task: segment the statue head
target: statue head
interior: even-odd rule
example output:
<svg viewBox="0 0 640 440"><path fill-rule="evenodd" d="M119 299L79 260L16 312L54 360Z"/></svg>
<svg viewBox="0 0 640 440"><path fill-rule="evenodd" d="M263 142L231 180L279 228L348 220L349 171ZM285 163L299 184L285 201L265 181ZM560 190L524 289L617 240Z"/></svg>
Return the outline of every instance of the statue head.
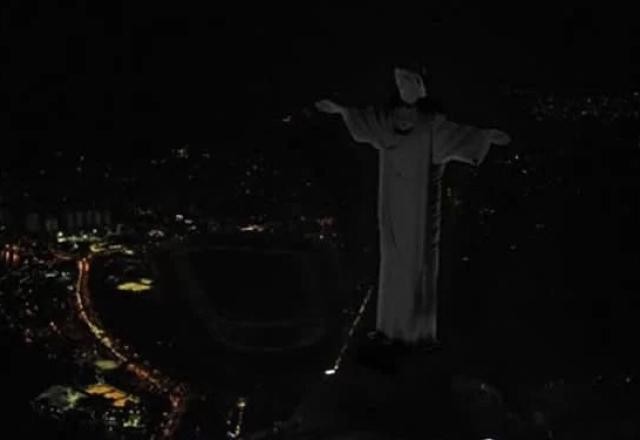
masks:
<svg viewBox="0 0 640 440"><path fill-rule="evenodd" d="M430 118L439 113L444 113L444 109L440 101L427 94L424 82L425 68L414 63L409 65L411 68L406 68L394 67L393 72L394 82L393 86L390 81L387 88L391 93L385 105L385 107L392 113L394 132L401 134L406 134L410 133L415 125L420 114L424 115ZM422 73L415 73L419 71Z"/></svg>
<svg viewBox="0 0 640 440"><path fill-rule="evenodd" d="M412 71L400 68L395 68L394 73L396 85L397 87L402 101L409 105L413 105L417 103L417 101L427 96L425 85L421 75Z"/></svg>

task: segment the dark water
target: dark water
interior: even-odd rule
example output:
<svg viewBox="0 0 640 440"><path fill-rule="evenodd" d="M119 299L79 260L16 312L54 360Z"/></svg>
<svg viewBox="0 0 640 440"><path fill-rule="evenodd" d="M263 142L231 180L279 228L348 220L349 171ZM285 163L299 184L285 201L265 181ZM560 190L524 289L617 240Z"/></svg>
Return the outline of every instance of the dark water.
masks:
<svg viewBox="0 0 640 440"><path fill-rule="evenodd" d="M223 249L216 251L199 251L189 255L189 260L196 276L219 312L224 315L240 319L271 320L291 318L302 312L306 305L310 305L310 286L305 286L304 273L304 262L300 256L290 252L273 252L265 253L253 251L227 250Z"/></svg>

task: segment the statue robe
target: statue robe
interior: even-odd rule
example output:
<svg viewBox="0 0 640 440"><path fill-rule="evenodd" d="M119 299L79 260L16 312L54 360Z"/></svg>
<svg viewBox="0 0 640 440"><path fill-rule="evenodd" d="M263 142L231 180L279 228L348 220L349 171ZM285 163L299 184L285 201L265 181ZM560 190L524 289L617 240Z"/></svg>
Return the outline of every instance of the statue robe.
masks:
<svg viewBox="0 0 640 440"><path fill-rule="evenodd" d="M389 338L410 342L437 338L437 297L441 199L440 194L440 183L446 162L454 160L478 166L489 152L491 134L489 130L454 123L439 113L432 117L420 114L413 130L407 135L395 133L391 114L373 107L362 109L348 108L342 116L355 141L370 144L379 151L379 181L378 214L380 241L380 256L376 327Z"/></svg>

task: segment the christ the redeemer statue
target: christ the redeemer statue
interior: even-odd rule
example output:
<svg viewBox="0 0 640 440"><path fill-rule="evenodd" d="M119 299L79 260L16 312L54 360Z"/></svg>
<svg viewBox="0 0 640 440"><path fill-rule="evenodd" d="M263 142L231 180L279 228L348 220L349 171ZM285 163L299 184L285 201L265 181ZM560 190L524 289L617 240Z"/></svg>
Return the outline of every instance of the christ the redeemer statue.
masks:
<svg viewBox="0 0 640 440"><path fill-rule="evenodd" d="M395 69L395 78L401 100L391 108L378 107L354 108L340 105L328 100L317 101L316 108L321 112L341 115L355 142L370 144L379 151L379 187L378 214L380 238L380 261L376 325L376 332L386 339L412 345L417 344L431 346L437 343L437 296L439 228L439 194L430 191L434 176L429 176L433 165L442 165L436 168L440 176L445 164L451 161L458 161L477 166L482 163L492 145L506 145L511 141L507 134L496 129L482 129L450 122L443 114L433 111L421 111L427 95L421 76L408 70Z"/></svg>

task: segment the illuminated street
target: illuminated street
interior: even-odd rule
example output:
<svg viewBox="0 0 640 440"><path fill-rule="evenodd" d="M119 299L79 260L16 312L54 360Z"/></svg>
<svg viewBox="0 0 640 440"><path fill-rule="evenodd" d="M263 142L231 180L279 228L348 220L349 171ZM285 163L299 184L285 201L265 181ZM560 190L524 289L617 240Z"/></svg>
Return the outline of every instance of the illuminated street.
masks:
<svg viewBox="0 0 640 440"><path fill-rule="evenodd" d="M88 286L88 279L90 275L91 257L86 257L78 261L78 278L75 293L75 300L78 314L94 336L117 360L125 364L125 369L135 376L149 391L163 395L167 400L169 410L161 424L160 431L160 438L172 438L177 430L182 416L186 410L188 394L184 385L172 383L170 379L164 377L155 369L145 366L137 360L140 356L124 348L107 333L100 325L91 304L91 295Z"/></svg>

